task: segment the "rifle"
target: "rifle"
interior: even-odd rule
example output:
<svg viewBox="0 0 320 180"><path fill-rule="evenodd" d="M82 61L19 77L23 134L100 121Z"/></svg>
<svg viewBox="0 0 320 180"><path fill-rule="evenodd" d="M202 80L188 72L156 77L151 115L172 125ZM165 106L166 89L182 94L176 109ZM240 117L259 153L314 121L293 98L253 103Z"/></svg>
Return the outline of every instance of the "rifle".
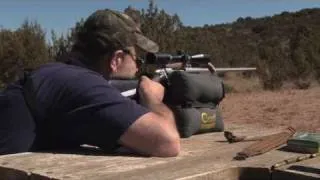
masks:
<svg viewBox="0 0 320 180"><path fill-rule="evenodd" d="M203 71L208 71L208 68L203 68L204 64L208 64L210 61L209 55L204 54L200 54L191 56L186 54L174 55L169 54L165 53L147 53L144 58L139 58L139 70L136 78L132 79L112 79L109 81L111 85L115 87L120 91L123 96L133 98L136 94L136 89L139 83L139 78L143 75L147 76L155 81L159 82L164 85L169 83L168 79L168 75L174 71L184 71L192 73L197 73ZM197 69L194 68L197 67Z"/></svg>
<svg viewBox="0 0 320 180"><path fill-rule="evenodd" d="M165 53L147 53L144 58L139 58L139 71L136 79L114 79L110 80L110 84L115 87L120 91L123 96L131 98L136 98L136 89L139 83L139 76L145 75L154 80L160 83L166 87L169 83L170 85L168 75L175 71L184 71L188 73L209 73L214 74L218 72L235 71L253 71L257 69L253 67L225 68L216 68L211 62L210 55L206 54L199 54L191 55L184 53L179 53L176 55Z"/></svg>

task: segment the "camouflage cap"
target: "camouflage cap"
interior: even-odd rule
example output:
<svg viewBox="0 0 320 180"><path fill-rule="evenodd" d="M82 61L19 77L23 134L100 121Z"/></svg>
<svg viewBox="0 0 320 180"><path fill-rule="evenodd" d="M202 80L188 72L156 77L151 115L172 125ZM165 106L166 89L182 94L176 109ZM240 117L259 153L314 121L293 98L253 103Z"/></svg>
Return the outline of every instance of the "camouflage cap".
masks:
<svg viewBox="0 0 320 180"><path fill-rule="evenodd" d="M86 36L86 41L93 41L98 43L101 48L107 48L111 45L116 48L124 48L135 45L139 47L143 50L147 52L156 52L160 49L157 44L148 38L143 35L138 25L134 22L132 18L125 14L120 12L108 9L103 10L98 10L88 17L85 22L83 28L82 36Z"/></svg>

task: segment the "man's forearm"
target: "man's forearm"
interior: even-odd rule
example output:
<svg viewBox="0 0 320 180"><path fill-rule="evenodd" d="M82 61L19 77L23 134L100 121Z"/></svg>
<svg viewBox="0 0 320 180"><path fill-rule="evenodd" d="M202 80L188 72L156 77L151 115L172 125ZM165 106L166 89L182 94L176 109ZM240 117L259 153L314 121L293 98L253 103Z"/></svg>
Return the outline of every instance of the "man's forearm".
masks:
<svg viewBox="0 0 320 180"><path fill-rule="evenodd" d="M151 103L146 106L151 110L151 111L160 115L166 118L166 119L170 119L174 120L174 116L172 111L164 104L161 102L159 103Z"/></svg>
<svg viewBox="0 0 320 180"><path fill-rule="evenodd" d="M163 117L163 118L168 120L170 122L168 122L172 127L176 129L176 125L174 115L172 111L164 104L161 102L159 103L149 103L147 106L151 111Z"/></svg>

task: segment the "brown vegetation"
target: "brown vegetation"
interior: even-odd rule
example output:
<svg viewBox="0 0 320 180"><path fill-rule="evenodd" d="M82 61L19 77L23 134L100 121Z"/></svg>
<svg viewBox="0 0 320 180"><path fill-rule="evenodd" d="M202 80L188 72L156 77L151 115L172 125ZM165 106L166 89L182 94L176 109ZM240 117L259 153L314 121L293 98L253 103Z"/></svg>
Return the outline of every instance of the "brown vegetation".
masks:
<svg viewBox="0 0 320 180"><path fill-rule="evenodd" d="M205 53L211 55L213 64L217 67L255 66L258 68L257 75L263 89L279 89L287 82L291 82L296 86L302 89L308 89L311 82L319 81L320 73L320 27L318 20L320 17L320 9L306 9L293 13L283 12L274 16L258 18L244 17L239 17L235 22L227 24L211 25L205 25L201 27L184 26L177 14L169 15L163 9L159 9L155 3L151 0L147 9L136 10L129 6L124 11L141 24L142 29L147 36L159 43L161 52L172 53L176 53L178 49L189 54ZM56 60L63 54L69 51L71 46L76 39L76 32L82 31L83 19L71 26L71 33L64 36L56 36L57 33L52 31L52 42L50 43L45 40L45 32L41 26L36 22L25 22L16 30L0 29L0 83L8 83L15 79L16 74L26 68L34 68L41 64L49 61Z"/></svg>
<svg viewBox="0 0 320 180"><path fill-rule="evenodd" d="M288 86L288 88L275 91L249 91L247 90L253 87L248 83L246 88L241 87L244 85L240 82L249 80L242 80L238 77L232 80L230 79L225 82L234 82L233 86L236 90L240 87L246 90L235 93L228 93L221 104L224 119L228 129L228 124L252 124L260 126L264 128L285 127L292 126L298 130L309 131L315 131L320 132L320 113L319 109L320 105L320 86L313 86L308 89L292 89L292 86ZM254 81L252 85L256 85Z"/></svg>

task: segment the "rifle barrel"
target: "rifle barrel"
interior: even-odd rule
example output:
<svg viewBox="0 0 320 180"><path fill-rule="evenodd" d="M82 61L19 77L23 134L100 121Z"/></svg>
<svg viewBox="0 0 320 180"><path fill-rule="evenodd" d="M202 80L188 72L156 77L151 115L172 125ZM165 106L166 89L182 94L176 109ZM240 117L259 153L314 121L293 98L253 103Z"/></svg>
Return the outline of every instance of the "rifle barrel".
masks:
<svg viewBox="0 0 320 180"><path fill-rule="evenodd" d="M192 67L188 67L184 69L164 68L166 69L158 69L154 72L159 73L160 73L165 71L169 73L173 72L174 71L181 70L179 71L194 72L209 72L209 69L207 68L200 68ZM253 67L240 67L238 68L215 68L215 71L218 72L237 71L254 71L257 69Z"/></svg>
<svg viewBox="0 0 320 180"><path fill-rule="evenodd" d="M240 67L236 68L216 68L214 69L218 72L235 71L254 71L257 69L254 67Z"/></svg>

